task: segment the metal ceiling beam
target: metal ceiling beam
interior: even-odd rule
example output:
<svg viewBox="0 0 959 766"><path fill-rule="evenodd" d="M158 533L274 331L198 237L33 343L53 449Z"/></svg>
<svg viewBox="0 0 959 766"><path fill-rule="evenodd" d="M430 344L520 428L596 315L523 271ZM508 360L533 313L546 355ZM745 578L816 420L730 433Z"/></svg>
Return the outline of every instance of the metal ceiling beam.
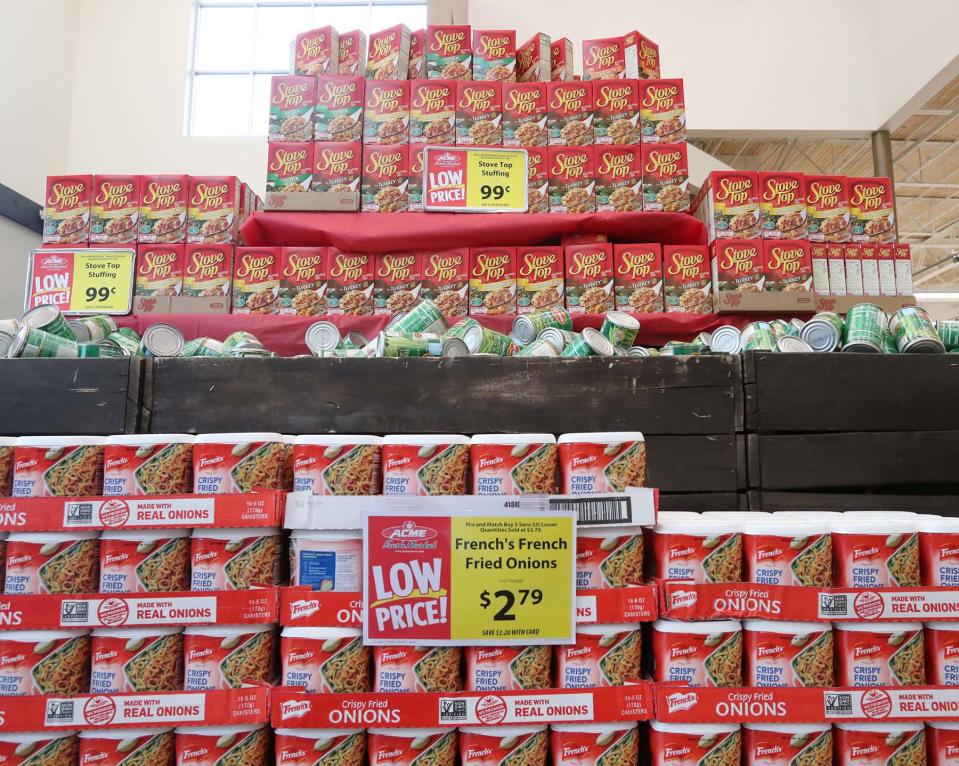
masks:
<svg viewBox="0 0 959 766"><path fill-rule="evenodd" d="M954 190L959 189L959 183L922 182L900 181L896 180L895 187L902 187L922 189L945 189ZM921 197L915 197L912 199L918 199Z"/></svg>

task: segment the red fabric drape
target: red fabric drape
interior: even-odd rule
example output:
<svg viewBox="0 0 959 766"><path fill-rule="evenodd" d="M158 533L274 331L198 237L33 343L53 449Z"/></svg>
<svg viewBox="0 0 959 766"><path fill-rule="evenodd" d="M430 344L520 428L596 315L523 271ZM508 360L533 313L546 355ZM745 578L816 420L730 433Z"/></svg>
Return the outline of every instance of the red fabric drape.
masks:
<svg viewBox="0 0 959 766"><path fill-rule="evenodd" d="M381 252L451 248L468 246L527 245L558 243L561 235L605 233L611 242L632 243L660 242L666 244L706 244L706 231L702 223L687 213L512 214L473 214L423 213L377 214L372 213L260 212L250 217L243 226L243 234L250 245L333 246L347 252Z"/></svg>

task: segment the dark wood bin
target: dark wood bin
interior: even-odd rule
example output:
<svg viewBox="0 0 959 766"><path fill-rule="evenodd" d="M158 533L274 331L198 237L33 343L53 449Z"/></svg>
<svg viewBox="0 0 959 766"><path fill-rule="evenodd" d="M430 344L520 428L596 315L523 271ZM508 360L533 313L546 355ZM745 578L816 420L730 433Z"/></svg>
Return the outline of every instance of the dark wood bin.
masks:
<svg viewBox="0 0 959 766"><path fill-rule="evenodd" d="M673 358L500 359L494 358L424 359L156 359L148 369L144 398L146 431L155 432L279 431L285 433L431 433L552 432L640 430L648 442L648 483L663 490L690 493L734 493L745 488L745 441L742 432L742 388L740 358L733 356Z"/></svg>
<svg viewBox="0 0 959 766"><path fill-rule="evenodd" d="M118 358L75 359L38 358L34 359L0 359L0 388L4 393L4 405L0 422L0 434L9 435L103 435L137 432L140 409L142 359Z"/></svg>

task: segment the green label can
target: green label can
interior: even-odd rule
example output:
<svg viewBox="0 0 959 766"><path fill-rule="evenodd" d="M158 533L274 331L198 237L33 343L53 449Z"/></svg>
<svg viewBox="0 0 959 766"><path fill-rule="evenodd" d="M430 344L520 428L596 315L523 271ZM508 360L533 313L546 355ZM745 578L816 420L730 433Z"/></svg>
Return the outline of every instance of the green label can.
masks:
<svg viewBox="0 0 959 766"><path fill-rule="evenodd" d="M161 357L175 357L180 355L185 345L184 335L175 326L164 323L157 323L146 328L139 344L139 352L142 356L150 358Z"/></svg>
<svg viewBox="0 0 959 766"><path fill-rule="evenodd" d="M573 331L572 317L569 312L561 308L555 308L531 314L518 316L514 321L512 329L512 334L518 344L525 345L533 342L545 328L555 328Z"/></svg>
<svg viewBox="0 0 959 766"><path fill-rule="evenodd" d="M376 342L376 356L396 358L401 357L415 357L442 356L442 341L440 335L433 333L403 333L390 331L379 333Z"/></svg>
<svg viewBox="0 0 959 766"><path fill-rule="evenodd" d="M181 357L221 357L225 356L223 343L207 337L199 337L186 343L181 353Z"/></svg>
<svg viewBox="0 0 959 766"><path fill-rule="evenodd" d="M689 356L702 354L707 348L700 343L688 343L672 341L669 345L665 346L660 350L659 355L668 356Z"/></svg>
<svg viewBox="0 0 959 766"><path fill-rule="evenodd" d="M229 355L233 348L240 345L251 345L258 346L262 348L262 344L256 336L249 332L245 331L236 331L227 336L223 342L224 355Z"/></svg>
<svg viewBox="0 0 959 766"><path fill-rule="evenodd" d="M945 347L949 351L959 349L959 320L941 320L936 323L936 328L940 338Z"/></svg>
<svg viewBox="0 0 959 766"><path fill-rule="evenodd" d="M110 335L118 334L139 343L141 339L140 334L132 328L128 327L121 327L113 333L110 333Z"/></svg>
<svg viewBox="0 0 959 766"><path fill-rule="evenodd" d="M56 358L79 358L79 348L77 342L67 338L30 327L25 325L16 335L8 353L9 358Z"/></svg>
<svg viewBox="0 0 959 766"><path fill-rule="evenodd" d="M442 336L445 339L452 338L461 339L465 339L467 333L471 328L480 327L480 323L476 320L472 318L463 318L454 325L446 330Z"/></svg>
<svg viewBox="0 0 959 766"><path fill-rule="evenodd" d="M889 331L893 334L899 353L944 353L946 349L933 323L925 309L915 306L901 308L889 319Z"/></svg>
<svg viewBox="0 0 959 766"><path fill-rule="evenodd" d="M820 312L804 324L799 334L802 339L806 341L815 352L831 352L839 348L842 342L845 327L842 317L833 312Z"/></svg>
<svg viewBox="0 0 959 766"><path fill-rule="evenodd" d="M887 329L882 332L882 351L885 353L890 353L895 354L899 352L894 335Z"/></svg>
<svg viewBox="0 0 959 766"><path fill-rule="evenodd" d="M416 333L427 332L438 334L445 332L447 328L441 311L432 300L425 299L406 313L398 316L395 320L388 324L387 329L391 332Z"/></svg>
<svg viewBox="0 0 959 766"><path fill-rule="evenodd" d="M777 337L799 337L799 330L792 323L782 319L775 319L770 322L769 325Z"/></svg>
<svg viewBox="0 0 959 766"><path fill-rule="evenodd" d="M513 340L508 336L489 329L477 323L465 329L462 339L466 344L471 354L482 353L488 353L500 356L510 356L514 350Z"/></svg>
<svg viewBox="0 0 959 766"><path fill-rule="evenodd" d="M106 315L93 315L68 321L71 329L79 341L94 341L101 340L119 329L115 319Z"/></svg>
<svg viewBox="0 0 959 766"><path fill-rule="evenodd" d="M107 336L107 339L113 341L118 344L125 354L132 356L138 354L140 340L137 334L129 328L121 328L120 330ZM127 330L137 337L132 339L129 333L123 331Z"/></svg>
<svg viewBox="0 0 959 766"><path fill-rule="evenodd" d="M566 346L576 341L581 336L573 331L556 328L547 328L540 333L537 339L541 339L546 340L554 345L560 353L565 350Z"/></svg>
<svg viewBox="0 0 959 766"><path fill-rule="evenodd" d="M24 314L21 319L21 324L26 327L38 330L70 340L76 341L77 337L71 328L68 321L57 306L50 304L35 307Z"/></svg>
<svg viewBox="0 0 959 766"><path fill-rule="evenodd" d="M640 322L629 314L619 311L610 311L605 314L600 331L614 346L626 349L633 346L640 328Z"/></svg>
<svg viewBox="0 0 959 766"><path fill-rule="evenodd" d="M575 338L570 342L566 343L563 350L559 355L563 357L584 357L593 355L593 351L591 347L581 334L577 334Z"/></svg>
<svg viewBox="0 0 959 766"><path fill-rule="evenodd" d="M742 329L741 336L741 347L743 351L773 351L776 349L777 337L770 323L762 322L754 322L747 325Z"/></svg>
<svg viewBox="0 0 959 766"><path fill-rule="evenodd" d="M517 357L556 357L560 355L555 346L546 340L542 339L537 339L521 348L515 355Z"/></svg>
<svg viewBox="0 0 959 766"><path fill-rule="evenodd" d="M888 319L884 311L874 304L862 303L855 305L847 312L842 350L847 351L873 353L882 352L882 334L888 324Z"/></svg>
<svg viewBox="0 0 959 766"><path fill-rule="evenodd" d="M122 357L126 355L119 345L111 340L105 338L100 340L81 343L78 346L80 358L103 357Z"/></svg>

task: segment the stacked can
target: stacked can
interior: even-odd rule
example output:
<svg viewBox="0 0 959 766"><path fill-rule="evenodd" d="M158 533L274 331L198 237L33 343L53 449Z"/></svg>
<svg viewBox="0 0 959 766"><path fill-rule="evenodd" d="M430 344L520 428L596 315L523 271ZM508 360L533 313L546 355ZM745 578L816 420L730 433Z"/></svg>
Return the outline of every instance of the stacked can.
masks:
<svg viewBox="0 0 959 766"><path fill-rule="evenodd" d="M944 353L946 348L927 312L922 308L915 306L901 308L891 317L888 324L888 330L893 336L896 347L900 353Z"/></svg>
<svg viewBox="0 0 959 766"><path fill-rule="evenodd" d="M640 327L639 321L629 314L621 311L610 311L605 314L603 322L600 328L600 333L607 338L614 347L627 349L633 346L638 335Z"/></svg>
<svg viewBox="0 0 959 766"><path fill-rule="evenodd" d="M959 350L959 320L941 320L936 322L935 326L938 334L947 352L951 352Z"/></svg>
<svg viewBox="0 0 959 766"><path fill-rule="evenodd" d="M845 329L845 325L842 318L834 312L820 312L806 322L800 331L800 337L807 342L814 352L830 352L836 350L841 345Z"/></svg>
<svg viewBox="0 0 959 766"><path fill-rule="evenodd" d="M742 342L740 330L732 325L724 325L715 329L710 335L709 347L711 352L718 353L734 354L740 351Z"/></svg>
<svg viewBox="0 0 959 766"><path fill-rule="evenodd" d="M514 320L512 328L512 335L518 345L523 346L529 345L538 338L543 331L550 328L573 331L572 317L566 309L557 308L526 315L520 315Z"/></svg>
<svg viewBox="0 0 959 766"><path fill-rule="evenodd" d="M881 353L883 331L887 328L888 318L884 311L876 305L867 303L861 303L853 306L847 313L843 341L842 352Z"/></svg>

